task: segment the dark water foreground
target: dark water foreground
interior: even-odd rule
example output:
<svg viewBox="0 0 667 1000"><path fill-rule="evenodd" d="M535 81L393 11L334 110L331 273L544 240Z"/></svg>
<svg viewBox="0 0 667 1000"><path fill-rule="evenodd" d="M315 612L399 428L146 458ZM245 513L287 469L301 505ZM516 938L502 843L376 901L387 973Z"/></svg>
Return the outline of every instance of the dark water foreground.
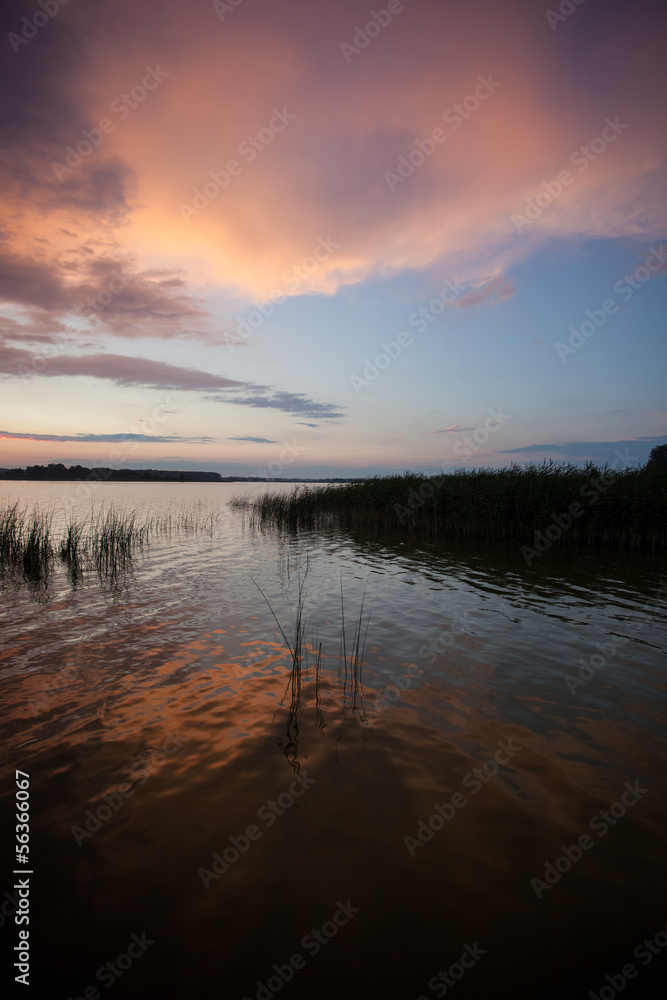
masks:
<svg viewBox="0 0 667 1000"><path fill-rule="evenodd" d="M1 688L4 822L11 833L14 767L30 775L30 989L17 995L48 997L217 998L482 998L658 998L667 975L665 688L667 566L662 560L591 552L548 554L528 568L517 548L455 547L396 537L248 534L237 511L226 511L212 535L159 539L120 586L105 589L93 578L74 589L58 575L45 590L4 586ZM300 584L305 579L305 649L300 670L294 670L283 639L251 576L262 586L290 640ZM5 838L0 935L13 947L18 942L11 839ZM364 592L368 629L362 669L352 661L352 639ZM166 504L190 487L144 487L128 495ZM347 660L340 658L342 574ZM217 485L205 494L211 504L227 497Z"/></svg>

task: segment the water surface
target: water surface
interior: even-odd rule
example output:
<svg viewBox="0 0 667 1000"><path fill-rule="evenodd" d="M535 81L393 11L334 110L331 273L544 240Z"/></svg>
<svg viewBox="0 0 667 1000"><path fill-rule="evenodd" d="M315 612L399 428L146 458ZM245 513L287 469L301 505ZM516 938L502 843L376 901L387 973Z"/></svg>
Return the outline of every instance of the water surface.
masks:
<svg viewBox="0 0 667 1000"><path fill-rule="evenodd" d="M666 569L664 558L598 551L550 552L527 568L518 547L456 546L431 538L316 532L287 536L249 530L241 513L225 505L233 494L266 489L263 484L101 484L94 503L173 512L196 503L221 515L212 531L163 534L134 559L129 575L109 587L89 572L75 589L58 569L42 589L6 580L2 590L3 807L10 810L13 767L30 773L33 981L50 997L75 998L92 986L118 997L304 998L445 996L480 998L589 997L632 962L637 971L626 996L652 998L667 958L640 946L666 930L664 893ZM0 501L18 498L53 509L56 520L89 507L70 483L1 483ZM304 602L304 659L298 672L260 587L291 644L300 589ZM11 875L7 875L0 933L15 945ZM353 663L354 634L363 605L364 664Z"/></svg>

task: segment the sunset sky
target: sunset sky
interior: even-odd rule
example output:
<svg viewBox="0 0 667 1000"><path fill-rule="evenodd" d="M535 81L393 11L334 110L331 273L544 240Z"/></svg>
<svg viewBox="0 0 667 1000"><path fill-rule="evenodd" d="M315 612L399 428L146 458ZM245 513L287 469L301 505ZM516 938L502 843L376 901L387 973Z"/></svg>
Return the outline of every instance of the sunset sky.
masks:
<svg viewBox="0 0 667 1000"><path fill-rule="evenodd" d="M667 288L664 73L667 15L661 2L588 0L545 6L545 0L368 0L224 0L183 3L172 0L8 0L3 9L0 288L1 467L51 462L220 471L224 475L337 476L548 459L636 464L667 439L665 300Z"/></svg>

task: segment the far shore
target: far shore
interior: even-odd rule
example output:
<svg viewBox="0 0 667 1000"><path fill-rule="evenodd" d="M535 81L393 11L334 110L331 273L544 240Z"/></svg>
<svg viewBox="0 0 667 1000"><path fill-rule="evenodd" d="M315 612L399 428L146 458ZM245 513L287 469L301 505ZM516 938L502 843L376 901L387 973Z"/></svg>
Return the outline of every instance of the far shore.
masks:
<svg viewBox="0 0 667 1000"><path fill-rule="evenodd" d="M91 468L80 466L65 467L61 464L51 464L47 466L28 466L24 468L0 469L0 481L59 482L111 482L134 483L140 482L164 483L276 483L313 484L356 483L365 481L367 477L348 478L342 477L316 478L298 478L223 476L214 472L161 470L147 469L114 469L106 467Z"/></svg>

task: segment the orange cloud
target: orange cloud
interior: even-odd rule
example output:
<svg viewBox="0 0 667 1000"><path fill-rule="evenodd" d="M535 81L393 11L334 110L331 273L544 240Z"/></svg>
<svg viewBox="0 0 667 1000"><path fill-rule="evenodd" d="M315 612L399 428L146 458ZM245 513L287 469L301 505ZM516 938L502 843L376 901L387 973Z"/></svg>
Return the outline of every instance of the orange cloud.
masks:
<svg viewBox="0 0 667 1000"><path fill-rule="evenodd" d="M79 233L86 224L93 253L111 259L134 253L139 270L184 268L190 286L205 296L211 289L227 289L248 297L334 290L370 276L432 265L477 287L482 280L496 282L507 266L546 237L652 237L664 228L667 202L658 180L665 159L657 87L661 58L659 13L615 12L602 21L585 60L575 58L575 34L552 33L542 11L526 0L501 5L480 0L454 9L431 0L405 7L400 17L348 63L339 48L368 13L363 4L348 1L317 12L304 0L263 8L261 17L242 6L222 23L209 3L197 8L148 0L138 14L128 1L109 10L80 6L49 29L75 33L81 50L68 66L48 64L40 69L53 95L40 95L39 122L7 151L13 197L5 218L17 223L17 244L34 252L47 214L60 229ZM566 168L575 179L519 234L510 219ZM629 128L582 170L571 163L572 154L598 137L606 118L619 115ZM50 166L106 119L114 128L59 182ZM317 241L330 238L340 246L310 267ZM64 238L49 233L41 255L52 260ZM164 74L158 86L141 94L148 66ZM408 164L393 190L385 176ZM301 267L306 277L296 285L288 276ZM482 99L479 80L495 81ZM34 50L19 53L27 66ZM466 305L481 301L474 290Z"/></svg>

